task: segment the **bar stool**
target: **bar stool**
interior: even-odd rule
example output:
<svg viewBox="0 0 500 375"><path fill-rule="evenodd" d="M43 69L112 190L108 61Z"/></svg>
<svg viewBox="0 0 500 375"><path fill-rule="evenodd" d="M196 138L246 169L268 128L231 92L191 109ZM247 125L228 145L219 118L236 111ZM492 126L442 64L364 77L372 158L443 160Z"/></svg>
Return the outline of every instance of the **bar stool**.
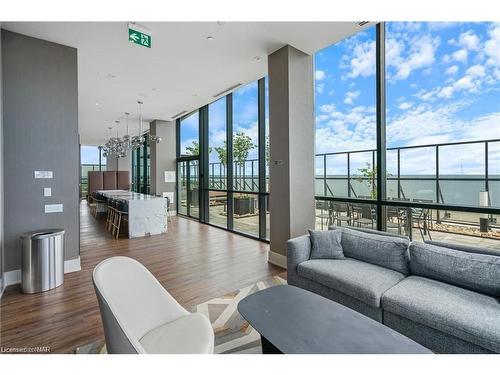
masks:
<svg viewBox="0 0 500 375"><path fill-rule="evenodd" d="M88 202L90 209L90 214L94 217L95 217L97 209L96 210L97 202L95 201L95 197L94 199L93 194L89 194L91 195L88 195Z"/></svg>
<svg viewBox="0 0 500 375"><path fill-rule="evenodd" d="M115 203L114 199L109 198L107 204L107 213L106 228L108 232L112 232L111 231L113 227L112 225L114 221L115 211L114 207Z"/></svg>
<svg viewBox="0 0 500 375"><path fill-rule="evenodd" d="M114 209L113 223L112 226L113 227L112 231L112 235L118 240L121 228L124 223L128 222L128 203L125 201L116 201Z"/></svg>

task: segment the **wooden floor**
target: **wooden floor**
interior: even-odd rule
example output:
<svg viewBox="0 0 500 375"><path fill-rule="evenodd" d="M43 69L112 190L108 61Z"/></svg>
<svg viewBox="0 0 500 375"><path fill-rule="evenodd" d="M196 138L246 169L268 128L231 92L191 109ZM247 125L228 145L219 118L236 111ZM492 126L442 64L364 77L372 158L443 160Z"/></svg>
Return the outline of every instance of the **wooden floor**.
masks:
<svg viewBox="0 0 500 375"><path fill-rule="evenodd" d="M104 223L91 217L86 204L81 204L81 271L65 275L65 284L54 290L33 295L22 295L17 285L6 290L0 304L1 316L0 347L50 347L51 353L73 353L76 347L104 338L100 315L91 280L93 267L102 260L112 256L120 255L132 257L144 264L159 280L166 289L187 309L195 305L250 284L284 272L281 268L268 264L266 253L268 249L267 244L186 219L175 217L167 234L130 240L126 238L115 240L104 230Z"/></svg>

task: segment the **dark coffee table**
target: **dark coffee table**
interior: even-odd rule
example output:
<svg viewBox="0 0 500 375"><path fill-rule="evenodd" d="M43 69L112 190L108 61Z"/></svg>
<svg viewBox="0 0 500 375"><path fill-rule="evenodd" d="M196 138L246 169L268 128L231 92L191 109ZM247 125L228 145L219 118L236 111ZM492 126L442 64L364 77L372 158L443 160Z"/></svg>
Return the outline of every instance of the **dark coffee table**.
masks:
<svg viewBox="0 0 500 375"><path fill-rule="evenodd" d="M340 304L308 291L292 286L284 285L271 287L255 293L241 300L238 305L238 311L261 335L263 353L315 354L319 353L342 354L416 354L433 353L426 348L386 326Z"/></svg>

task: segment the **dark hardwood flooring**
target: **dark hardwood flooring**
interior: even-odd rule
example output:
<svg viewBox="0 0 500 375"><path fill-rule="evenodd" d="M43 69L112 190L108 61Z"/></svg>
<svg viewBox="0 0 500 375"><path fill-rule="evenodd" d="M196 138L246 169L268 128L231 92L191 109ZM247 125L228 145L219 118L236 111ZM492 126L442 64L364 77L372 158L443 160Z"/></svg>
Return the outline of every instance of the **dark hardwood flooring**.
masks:
<svg viewBox="0 0 500 375"><path fill-rule="evenodd" d="M51 291L32 295L21 294L19 286L8 287L0 303L0 347L50 347L51 353L73 353L76 347L104 338L100 315L91 279L92 270L100 261L109 257L119 255L132 257L144 264L158 279L167 290L187 309L192 306L258 281L280 274L284 277L283 269L269 264L266 259L267 244L182 218L175 216L167 234L135 239L120 238L116 240L105 230L103 219L98 221L90 215L86 203L81 203L81 271L67 274L63 285Z"/></svg>

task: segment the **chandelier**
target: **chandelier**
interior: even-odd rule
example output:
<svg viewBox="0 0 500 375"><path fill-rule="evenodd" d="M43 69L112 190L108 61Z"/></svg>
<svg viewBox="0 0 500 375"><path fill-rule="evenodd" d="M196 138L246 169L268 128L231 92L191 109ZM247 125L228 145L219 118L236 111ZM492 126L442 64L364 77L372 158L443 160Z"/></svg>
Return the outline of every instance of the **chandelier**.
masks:
<svg viewBox="0 0 500 375"><path fill-rule="evenodd" d="M146 144L157 143L161 142L161 137L154 135L152 135L148 132L143 135L142 124L142 109L143 101L137 101L139 108L139 131L138 135L132 136L129 135L129 125L128 120L130 113L125 112L126 120L126 134L121 139L119 136L119 125L120 121L115 121L117 125L116 133L116 137L111 137L102 148L104 157L113 156L119 158L127 157L129 151L134 151Z"/></svg>

